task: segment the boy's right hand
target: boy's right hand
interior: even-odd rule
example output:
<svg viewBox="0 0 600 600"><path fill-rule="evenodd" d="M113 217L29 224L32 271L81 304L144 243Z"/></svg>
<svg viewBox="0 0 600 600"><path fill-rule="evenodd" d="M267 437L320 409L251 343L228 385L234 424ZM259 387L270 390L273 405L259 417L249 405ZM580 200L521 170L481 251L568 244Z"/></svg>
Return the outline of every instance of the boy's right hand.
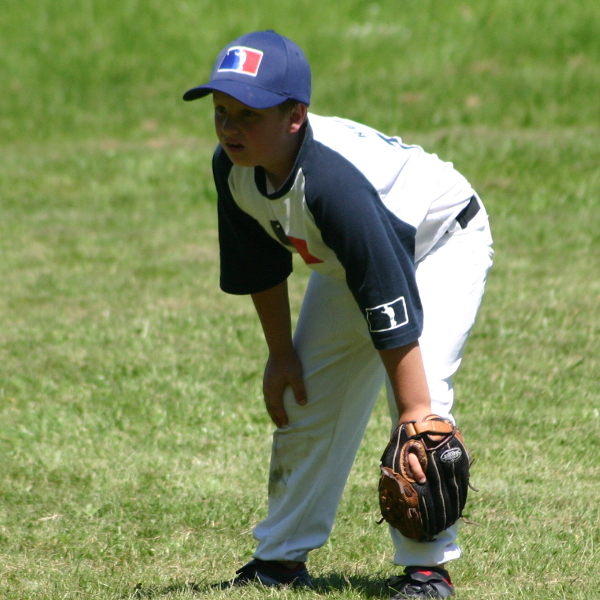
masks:
<svg viewBox="0 0 600 600"><path fill-rule="evenodd" d="M303 377L302 364L294 350L285 354L270 354L265 369L263 381L263 392L265 404L269 415L275 425L279 428L286 426L289 421L284 406L284 392L288 386L292 387L296 401L300 405L305 405L307 401Z"/></svg>

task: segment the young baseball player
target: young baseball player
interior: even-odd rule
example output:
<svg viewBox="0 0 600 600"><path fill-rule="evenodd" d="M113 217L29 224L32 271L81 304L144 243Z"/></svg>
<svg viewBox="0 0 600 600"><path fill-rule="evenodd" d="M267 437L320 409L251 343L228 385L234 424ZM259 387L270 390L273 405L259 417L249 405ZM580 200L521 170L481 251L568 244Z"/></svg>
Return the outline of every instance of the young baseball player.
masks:
<svg viewBox="0 0 600 600"><path fill-rule="evenodd" d="M493 253L487 215L476 193L452 165L425 151L353 121L307 113L312 90L309 64L298 45L272 31L258 31L240 37L224 48L216 59L209 82L186 92L185 101L212 95L218 145L212 162L218 202L222 290L229 293L251 295L264 332L269 354L263 381L265 406L276 427L273 438L268 497L268 517L253 530L258 543L254 557L228 585L243 585L257 580L264 585L313 586L305 565L310 551L323 545L328 538L345 483L381 386L386 382L392 423L418 421L433 413L452 420L453 381L480 304ZM394 598L445 598L455 594L445 563L460 557L455 524L428 543L415 542L390 527L396 563L407 568L393 583ZM295 252L313 269L296 329L292 337L287 285ZM419 482L426 480L418 459L410 455L410 475Z"/></svg>

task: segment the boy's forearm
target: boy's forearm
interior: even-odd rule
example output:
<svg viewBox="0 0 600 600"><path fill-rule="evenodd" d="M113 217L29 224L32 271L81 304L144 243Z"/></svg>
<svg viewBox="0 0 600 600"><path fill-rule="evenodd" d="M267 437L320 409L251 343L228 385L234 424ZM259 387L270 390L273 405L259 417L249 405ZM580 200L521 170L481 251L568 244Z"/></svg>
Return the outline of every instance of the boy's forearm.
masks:
<svg viewBox="0 0 600 600"><path fill-rule="evenodd" d="M420 349L417 341L403 347L379 351L381 357L391 382L395 397L401 421L419 420L431 413L431 400Z"/></svg>
<svg viewBox="0 0 600 600"><path fill-rule="evenodd" d="M285 427L289 422L284 403L284 391L291 386L296 402L300 405L306 404L307 396L302 374L302 365L293 347L287 281L285 281L269 290L251 295L261 323L269 351L269 357L266 364L263 380L263 394L266 407L271 418L277 427Z"/></svg>
<svg viewBox="0 0 600 600"><path fill-rule="evenodd" d="M270 354L280 354L287 353L293 350L291 324L291 318L288 293L287 280L270 289L251 295L253 302L261 323Z"/></svg>

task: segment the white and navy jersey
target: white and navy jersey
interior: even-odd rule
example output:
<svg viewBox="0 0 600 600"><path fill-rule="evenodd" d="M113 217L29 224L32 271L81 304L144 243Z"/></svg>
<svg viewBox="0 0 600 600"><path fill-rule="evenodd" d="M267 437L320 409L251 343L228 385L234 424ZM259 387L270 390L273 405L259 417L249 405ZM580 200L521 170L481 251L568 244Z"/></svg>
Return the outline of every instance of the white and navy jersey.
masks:
<svg viewBox="0 0 600 600"><path fill-rule="evenodd" d="M467 205L474 193L468 182L448 163L416 146L405 146L399 138L386 136L370 128L348 120L310 114L307 130L292 173L283 187L271 194L263 169L234 166L220 146L215 151L213 169L218 196L221 267L221 288L227 293L244 294L260 292L281 283L292 271L292 253L298 253L311 268L321 273L345 279L366 320L375 346L379 349L395 348L418 340L422 327L422 310L415 278L415 263L425 256Z"/></svg>

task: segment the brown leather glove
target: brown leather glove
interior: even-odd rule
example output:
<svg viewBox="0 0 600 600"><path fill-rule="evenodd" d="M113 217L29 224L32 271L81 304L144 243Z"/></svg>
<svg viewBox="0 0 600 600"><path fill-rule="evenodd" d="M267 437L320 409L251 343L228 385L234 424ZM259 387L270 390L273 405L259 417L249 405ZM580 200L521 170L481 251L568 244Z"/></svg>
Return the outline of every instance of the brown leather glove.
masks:
<svg viewBox="0 0 600 600"><path fill-rule="evenodd" d="M460 518L466 502L469 483L470 460L461 434L453 423L436 415L430 415L422 421L399 424L381 458L381 474L379 484L379 500L383 519L405 536L418 541L430 541ZM408 457L409 452L415 453L428 480L421 485L409 476Z"/></svg>

